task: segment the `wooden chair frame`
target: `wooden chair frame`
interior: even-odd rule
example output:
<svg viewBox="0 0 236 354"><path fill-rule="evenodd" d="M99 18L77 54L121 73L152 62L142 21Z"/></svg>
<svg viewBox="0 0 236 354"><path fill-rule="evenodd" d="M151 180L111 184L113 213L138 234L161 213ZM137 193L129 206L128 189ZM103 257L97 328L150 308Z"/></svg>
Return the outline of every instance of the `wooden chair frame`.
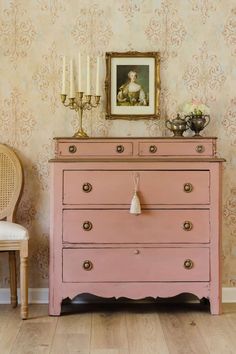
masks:
<svg viewBox="0 0 236 354"><path fill-rule="evenodd" d="M14 222L14 215L21 195L23 184L23 175L21 163L17 155L8 147L6 145L0 144L0 186L2 186L0 193L2 193L0 200L0 220L5 220L10 222ZM20 279L21 301L21 318L25 320L28 316L28 239L22 240L0 240L0 251L9 252L9 268L10 280L11 302L13 307L17 307L17 287L16 264L15 252L19 250L20 258ZM10 184L10 198L4 191L9 188L8 184ZM10 183L7 180L9 171L10 175ZM8 171L9 165L11 166L11 170Z"/></svg>

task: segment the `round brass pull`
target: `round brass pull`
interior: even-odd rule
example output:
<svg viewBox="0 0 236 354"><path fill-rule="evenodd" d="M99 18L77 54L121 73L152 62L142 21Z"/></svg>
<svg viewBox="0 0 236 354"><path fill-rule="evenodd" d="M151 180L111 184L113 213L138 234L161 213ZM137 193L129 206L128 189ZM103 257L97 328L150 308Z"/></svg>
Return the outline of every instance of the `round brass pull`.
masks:
<svg viewBox="0 0 236 354"><path fill-rule="evenodd" d="M188 193L192 192L193 188L193 185L190 183L185 183L184 186L184 190L187 194Z"/></svg>
<svg viewBox="0 0 236 354"><path fill-rule="evenodd" d="M77 150L76 146L74 145L70 145L68 149L70 153L75 153Z"/></svg>
<svg viewBox="0 0 236 354"><path fill-rule="evenodd" d="M157 149L158 148L154 145L150 145L149 150L150 153L156 153Z"/></svg>
<svg viewBox="0 0 236 354"><path fill-rule="evenodd" d="M124 151L124 146L122 145L117 145L116 147L116 151L119 153L123 153Z"/></svg>
<svg viewBox="0 0 236 354"><path fill-rule="evenodd" d="M86 231L90 231L91 230L93 226L91 222L89 221L85 221L83 224L83 229Z"/></svg>
<svg viewBox="0 0 236 354"><path fill-rule="evenodd" d="M93 263L89 260L85 260L83 263L83 269L87 271L90 271L93 267Z"/></svg>
<svg viewBox="0 0 236 354"><path fill-rule="evenodd" d="M136 253L136 255L140 253L140 252L137 248L134 252L135 255Z"/></svg>
<svg viewBox="0 0 236 354"><path fill-rule="evenodd" d="M190 259L188 259L184 261L184 268L189 270L193 268L194 264L192 260Z"/></svg>
<svg viewBox="0 0 236 354"><path fill-rule="evenodd" d="M92 185L89 183L84 183L82 187L82 188L85 193L87 193L91 192L92 188Z"/></svg>
<svg viewBox="0 0 236 354"><path fill-rule="evenodd" d="M202 145L197 145L196 148L196 152L201 153L203 153L205 151L205 147Z"/></svg>
<svg viewBox="0 0 236 354"><path fill-rule="evenodd" d="M185 231L189 231L192 230L193 226L192 222L190 221L185 221L183 224L183 228Z"/></svg>

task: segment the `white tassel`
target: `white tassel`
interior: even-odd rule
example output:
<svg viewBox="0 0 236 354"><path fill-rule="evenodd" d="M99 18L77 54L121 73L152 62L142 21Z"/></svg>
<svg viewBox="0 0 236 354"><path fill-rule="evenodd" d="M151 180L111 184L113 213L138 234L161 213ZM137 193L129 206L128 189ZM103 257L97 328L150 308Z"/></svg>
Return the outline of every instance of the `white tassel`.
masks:
<svg viewBox="0 0 236 354"><path fill-rule="evenodd" d="M138 215L141 214L141 209L140 202L138 197L137 192L135 192L131 202L130 211L131 215L132 214Z"/></svg>
<svg viewBox="0 0 236 354"><path fill-rule="evenodd" d="M134 195L132 199L130 209L130 213L133 214L137 215L141 214L141 210L140 201L137 192L138 188L139 176L137 173L134 178L134 182L135 188Z"/></svg>

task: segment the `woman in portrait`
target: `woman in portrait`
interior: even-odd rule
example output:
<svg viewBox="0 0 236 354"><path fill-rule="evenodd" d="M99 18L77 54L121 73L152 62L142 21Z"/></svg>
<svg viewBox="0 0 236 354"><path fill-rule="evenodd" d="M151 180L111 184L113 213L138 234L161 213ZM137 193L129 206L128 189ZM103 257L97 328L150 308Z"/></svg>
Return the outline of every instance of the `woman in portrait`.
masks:
<svg viewBox="0 0 236 354"><path fill-rule="evenodd" d="M145 93L141 85L136 82L137 80L137 72L133 70L130 70L128 74L128 81L124 84L120 86L118 91L117 98L117 105L120 106L146 106L147 104L147 98Z"/></svg>

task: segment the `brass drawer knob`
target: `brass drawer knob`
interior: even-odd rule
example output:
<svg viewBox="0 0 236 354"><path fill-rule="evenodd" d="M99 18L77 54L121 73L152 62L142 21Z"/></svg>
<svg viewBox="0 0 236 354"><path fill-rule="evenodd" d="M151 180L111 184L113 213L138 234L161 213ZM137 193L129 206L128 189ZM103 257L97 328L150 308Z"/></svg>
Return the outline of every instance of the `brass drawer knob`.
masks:
<svg viewBox="0 0 236 354"><path fill-rule="evenodd" d="M203 153L205 151L205 147L202 145L197 145L196 148L196 152L201 153Z"/></svg>
<svg viewBox="0 0 236 354"><path fill-rule="evenodd" d="M158 148L154 145L150 145L149 150L150 153L156 153L157 149Z"/></svg>
<svg viewBox="0 0 236 354"><path fill-rule="evenodd" d="M83 229L86 231L90 231L91 230L93 226L91 222L89 221L85 221L83 224Z"/></svg>
<svg viewBox="0 0 236 354"><path fill-rule="evenodd" d="M90 271L93 267L93 263L89 260L85 260L83 263L83 269L87 271Z"/></svg>
<svg viewBox="0 0 236 354"><path fill-rule="evenodd" d="M85 193L87 193L91 192L92 188L92 185L89 183L84 183L82 187L82 188Z"/></svg>
<svg viewBox="0 0 236 354"><path fill-rule="evenodd" d="M134 254L137 254L135 255L140 254L140 252L137 248L134 252Z"/></svg>
<svg viewBox="0 0 236 354"><path fill-rule="evenodd" d="M185 221L183 224L183 228L185 231L189 231L192 230L193 226L192 222L190 221Z"/></svg>
<svg viewBox="0 0 236 354"><path fill-rule="evenodd" d="M190 259L188 259L184 261L184 268L189 270L193 268L194 264L192 260Z"/></svg>
<svg viewBox="0 0 236 354"><path fill-rule="evenodd" d="M70 145L68 149L70 153L75 153L77 150L76 146L74 145Z"/></svg>
<svg viewBox="0 0 236 354"><path fill-rule="evenodd" d="M193 188L193 185L190 183L185 183L184 186L184 190L187 194L188 193L192 192Z"/></svg>
<svg viewBox="0 0 236 354"><path fill-rule="evenodd" d="M116 147L116 151L119 153L123 153L124 151L124 146L122 145L117 145Z"/></svg>

